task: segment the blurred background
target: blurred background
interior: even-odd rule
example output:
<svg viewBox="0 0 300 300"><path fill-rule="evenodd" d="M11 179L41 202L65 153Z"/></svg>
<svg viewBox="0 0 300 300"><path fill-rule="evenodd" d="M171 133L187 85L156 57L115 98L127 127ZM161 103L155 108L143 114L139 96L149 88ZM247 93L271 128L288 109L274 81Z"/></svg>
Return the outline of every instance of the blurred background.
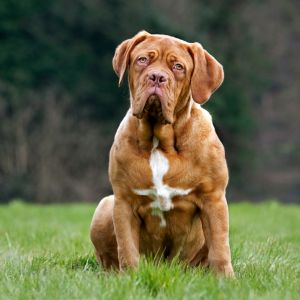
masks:
<svg viewBox="0 0 300 300"><path fill-rule="evenodd" d="M267 0L263 1L219 0L202 1L192 0L156 0L152 1L136 0L55 0L51 1L29 0L1 0L0 5L0 203L16 198L37 202L97 201L103 196L111 192L107 174L108 154L116 130L129 105L127 84L119 88L111 64L115 48L121 41L144 29L152 33L163 33L173 35L191 42L198 41L223 64L225 71L225 83L204 107L212 113L217 132L225 145L231 178L227 194L229 201L276 199L286 202L300 202L300 186L300 66L299 62L300 46L300 2L296 0Z"/></svg>

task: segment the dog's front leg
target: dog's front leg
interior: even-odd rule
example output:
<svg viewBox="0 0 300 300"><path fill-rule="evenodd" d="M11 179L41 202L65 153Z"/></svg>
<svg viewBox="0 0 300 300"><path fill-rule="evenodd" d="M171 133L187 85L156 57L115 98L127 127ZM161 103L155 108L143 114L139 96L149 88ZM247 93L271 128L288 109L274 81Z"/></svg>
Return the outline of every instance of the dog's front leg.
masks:
<svg viewBox="0 0 300 300"><path fill-rule="evenodd" d="M120 271L128 267L132 267L133 268L137 266L139 261L139 222L138 218L134 214L132 208L129 202L125 199L116 197L113 213L113 220L117 243L118 249L118 255Z"/></svg>
<svg viewBox="0 0 300 300"><path fill-rule="evenodd" d="M206 241L209 250L208 255L208 262L213 271L219 274L222 274L228 277L234 277L234 273L231 262L231 256L229 242L229 225L228 208L224 192L215 192L204 197L202 205L202 214L203 228Z"/></svg>

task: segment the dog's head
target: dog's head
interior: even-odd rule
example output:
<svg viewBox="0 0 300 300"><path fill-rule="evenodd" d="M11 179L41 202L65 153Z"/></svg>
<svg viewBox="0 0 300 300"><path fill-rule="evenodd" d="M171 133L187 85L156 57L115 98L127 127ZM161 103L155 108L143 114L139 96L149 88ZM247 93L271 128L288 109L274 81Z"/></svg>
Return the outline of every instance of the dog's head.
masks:
<svg viewBox="0 0 300 300"><path fill-rule="evenodd" d="M173 37L165 35L153 35L146 32L142 31L130 39L124 41L117 48L113 60L113 67L116 73L119 77L119 83L121 83L127 68L128 70L129 83L131 98L131 107L133 115L139 118L151 118L160 123L173 123L175 115L187 105L191 96L198 103L202 104L206 102L214 91L221 85L224 77L223 69L220 63L205 50L202 47L199 43L189 43Z"/></svg>

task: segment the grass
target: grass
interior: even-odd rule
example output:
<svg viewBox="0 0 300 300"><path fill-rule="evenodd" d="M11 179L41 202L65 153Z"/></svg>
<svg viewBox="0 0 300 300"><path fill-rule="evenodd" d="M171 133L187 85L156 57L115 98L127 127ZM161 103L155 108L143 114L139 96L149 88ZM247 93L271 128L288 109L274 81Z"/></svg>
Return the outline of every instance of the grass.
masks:
<svg viewBox="0 0 300 300"><path fill-rule="evenodd" d="M133 299L290 299L300 299L300 206L293 205L287 206L272 202L254 205L248 203L234 204L230 205L231 225L231 244L234 268L237 276L237 280L217 278L212 274L201 269L184 269L179 262L155 264L149 259L143 259L138 270L122 274L102 272L97 265L88 235L89 225L95 205L87 204L57 205L30 205L19 202L12 202L11 204L0 206L0 299Z"/></svg>

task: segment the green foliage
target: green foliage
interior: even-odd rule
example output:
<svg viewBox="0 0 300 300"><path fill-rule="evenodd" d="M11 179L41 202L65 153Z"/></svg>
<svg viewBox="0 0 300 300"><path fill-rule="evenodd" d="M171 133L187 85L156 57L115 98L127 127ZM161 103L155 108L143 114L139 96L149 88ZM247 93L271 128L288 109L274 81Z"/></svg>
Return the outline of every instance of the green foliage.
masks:
<svg viewBox="0 0 300 300"><path fill-rule="evenodd" d="M2 0L0 6L0 26L1 48L0 55L1 79L13 85L19 90L23 88L32 89L39 89L45 86L55 84L64 87L74 96L74 100L92 107L97 116L106 118L115 112L116 104L120 105L120 98L123 93L118 92L115 76L111 67L111 58L118 43L134 34L141 29L146 29L152 32L164 32L170 34L174 34L183 38L188 37L190 41L200 41L214 53L218 54L218 58L224 63L229 82L227 90L235 90L235 96L240 102L234 100L230 104L231 93L223 93L222 97L224 102L228 104L226 108L216 109L220 118L224 118L223 113L235 109L233 114L238 117L244 104L240 99L241 90L246 87L235 81L234 77L239 76L239 81L247 71L245 69L237 71L236 57L247 55L248 62L249 56L255 49L248 47L249 43L239 36L232 35L233 25L232 19L236 18L241 32L247 37L246 25L242 24L235 14L239 6L237 1L229 1L225 4L214 0L211 4L201 5L194 4L194 13L198 15L195 33L191 34L189 28L180 27L173 22L170 17L144 1L135 1L129 4L125 1L102 2L92 1L88 2L80 0L70 2L61 0L52 2L31 0L24 1L10 0ZM229 122L229 129L237 127ZM124 104L120 107L124 111ZM247 54L243 51L248 48ZM240 85L240 90L235 89Z"/></svg>
<svg viewBox="0 0 300 300"><path fill-rule="evenodd" d="M295 299L299 299L300 288L299 233L298 235L300 207L296 206L286 206L273 202L254 205L246 203L230 205L231 227L231 244L234 268L237 276L236 280L217 278L206 270L195 268L185 268L178 262L155 264L150 258L142 259L139 269L122 274L114 273L103 273L96 264L88 234L89 225L95 205L51 205L47 206L27 205L15 200L10 205L0 206L0 273L0 299L146 299Z"/></svg>

